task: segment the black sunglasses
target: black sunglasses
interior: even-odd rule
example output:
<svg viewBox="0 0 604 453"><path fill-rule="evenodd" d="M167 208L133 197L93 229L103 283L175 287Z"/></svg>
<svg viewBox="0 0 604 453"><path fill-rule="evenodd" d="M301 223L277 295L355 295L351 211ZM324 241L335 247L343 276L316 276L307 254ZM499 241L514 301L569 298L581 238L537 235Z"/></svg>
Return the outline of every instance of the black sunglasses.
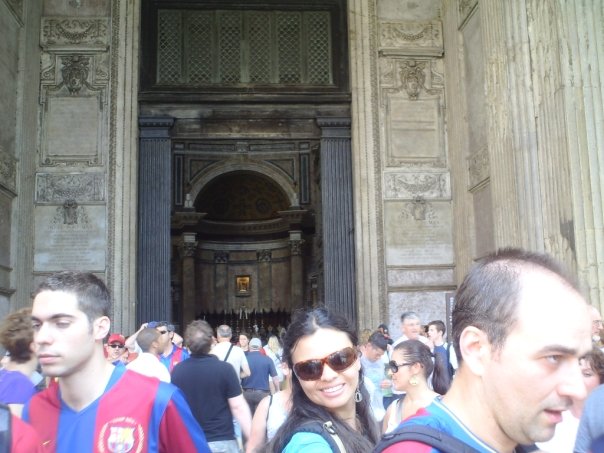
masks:
<svg viewBox="0 0 604 453"><path fill-rule="evenodd" d="M392 360L388 363L388 367L392 372L393 373L397 373L399 369L405 366L410 366L416 363L417 362L407 362L398 364L393 360Z"/></svg>
<svg viewBox="0 0 604 453"><path fill-rule="evenodd" d="M119 344L109 344L108 346L111 348L116 349L120 349L124 347L125 346L123 346Z"/></svg>
<svg viewBox="0 0 604 453"><path fill-rule="evenodd" d="M321 359L312 359L296 363L293 367L294 372L300 380L309 381L319 380L323 373L324 364L327 364L333 371L340 372L344 371L354 364L358 357L357 351L352 347L349 347L335 352Z"/></svg>

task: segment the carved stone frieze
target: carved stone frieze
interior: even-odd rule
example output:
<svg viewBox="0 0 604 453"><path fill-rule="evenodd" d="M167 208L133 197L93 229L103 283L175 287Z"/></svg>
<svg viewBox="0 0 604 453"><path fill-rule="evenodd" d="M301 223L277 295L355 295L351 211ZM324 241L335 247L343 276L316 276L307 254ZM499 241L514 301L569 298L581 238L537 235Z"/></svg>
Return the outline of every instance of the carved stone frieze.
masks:
<svg viewBox="0 0 604 453"><path fill-rule="evenodd" d="M470 155L468 159L469 185L469 189L472 189L484 182L490 175L490 163L488 153L488 149L485 147Z"/></svg>
<svg viewBox="0 0 604 453"><path fill-rule="evenodd" d="M0 185L11 192L16 193L16 165L17 161L13 156L7 153L0 147Z"/></svg>
<svg viewBox="0 0 604 453"><path fill-rule="evenodd" d="M89 203L102 202L106 201L105 193L105 175L102 173L81 173L59 174L40 173L36 175L36 203L56 203L61 202L66 199L74 199L81 203Z"/></svg>
<svg viewBox="0 0 604 453"><path fill-rule="evenodd" d="M259 250L257 253L257 258L258 262L271 262L272 260L272 251L270 250Z"/></svg>
<svg viewBox="0 0 604 453"><path fill-rule="evenodd" d="M444 50L442 30L442 25L440 21L422 22L412 22L399 21L395 22L380 22L379 39L380 54L385 56L402 55L442 56Z"/></svg>
<svg viewBox="0 0 604 453"><path fill-rule="evenodd" d="M229 257L229 256L228 252L224 251L216 251L214 254L214 263L219 264L224 264L228 263Z"/></svg>
<svg viewBox="0 0 604 453"><path fill-rule="evenodd" d="M387 173L385 176L385 194L386 198L402 199L413 199L420 196L426 199L451 199L450 178L449 173Z"/></svg>
<svg viewBox="0 0 604 453"><path fill-rule="evenodd" d="M380 81L384 92L405 92L409 99L418 99L423 91L431 95L437 95L443 92L444 88L444 78L442 64L442 59L406 59L382 59L380 62Z"/></svg>
<svg viewBox="0 0 604 453"><path fill-rule="evenodd" d="M109 32L109 18L105 17L74 18L56 17L42 17L40 43L43 49L47 50L53 47L63 47L83 49L86 48L101 48L108 49L110 37Z"/></svg>
<svg viewBox="0 0 604 453"><path fill-rule="evenodd" d="M291 249L291 255L294 256L298 256L302 255L303 245L305 241L303 239L299 239L297 240L291 240L289 241Z"/></svg>

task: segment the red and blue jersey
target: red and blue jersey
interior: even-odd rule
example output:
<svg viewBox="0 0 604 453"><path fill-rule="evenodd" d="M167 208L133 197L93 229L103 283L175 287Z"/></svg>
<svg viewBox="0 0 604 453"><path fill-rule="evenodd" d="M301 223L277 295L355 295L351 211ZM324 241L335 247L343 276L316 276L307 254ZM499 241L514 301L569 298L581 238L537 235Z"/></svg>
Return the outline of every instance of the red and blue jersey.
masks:
<svg viewBox="0 0 604 453"><path fill-rule="evenodd" d="M485 443L469 430L439 399L435 399L430 405L425 408L420 409L415 415L408 418L402 422L400 426L429 426L452 436L462 441L476 450L481 453L497 453L497 451ZM410 441L403 441L390 446L382 451L382 453L441 453L437 449L420 442Z"/></svg>
<svg viewBox="0 0 604 453"><path fill-rule="evenodd" d="M193 416L180 390L174 386L127 370L123 367L116 367L102 396L80 411L74 411L61 400L59 386L52 387L34 396L24 410L23 419L31 424L41 438L46 451L62 453L81 451L100 453L113 452L145 452L154 453L181 452L185 453L210 452L203 431Z"/></svg>
<svg viewBox="0 0 604 453"><path fill-rule="evenodd" d="M175 365L189 358L190 354L182 348L172 344L172 348L171 353L165 356L161 353L159 357L161 362L168 370L171 373Z"/></svg>

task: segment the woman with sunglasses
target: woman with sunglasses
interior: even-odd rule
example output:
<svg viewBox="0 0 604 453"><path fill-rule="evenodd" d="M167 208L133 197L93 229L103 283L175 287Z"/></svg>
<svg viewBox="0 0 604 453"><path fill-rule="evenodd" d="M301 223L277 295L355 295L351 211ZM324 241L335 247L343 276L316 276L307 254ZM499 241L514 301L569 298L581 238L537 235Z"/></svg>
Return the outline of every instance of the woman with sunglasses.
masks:
<svg viewBox="0 0 604 453"><path fill-rule="evenodd" d="M420 409L429 405L435 399L446 393L450 385L450 381L447 369L440 354L433 354L428 346L417 340L406 340L397 345L394 349L388 366L392 377L393 387L398 391L406 392L401 398L395 401L388 407L383 422L383 428L384 434L393 431L402 421L413 415ZM432 389L429 383L430 376L432 376Z"/></svg>
<svg viewBox="0 0 604 453"><path fill-rule="evenodd" d="M329 453L333 452L364 453L371 450L379 438L379 430L371 415L368 394L364 387L360 362L356 348L357 344L356 335L346 319L322 308L296 312L284 338L284 359L293 371L292 378L292 402L290 414L269 445L267 451L275 453Z"/></svg>

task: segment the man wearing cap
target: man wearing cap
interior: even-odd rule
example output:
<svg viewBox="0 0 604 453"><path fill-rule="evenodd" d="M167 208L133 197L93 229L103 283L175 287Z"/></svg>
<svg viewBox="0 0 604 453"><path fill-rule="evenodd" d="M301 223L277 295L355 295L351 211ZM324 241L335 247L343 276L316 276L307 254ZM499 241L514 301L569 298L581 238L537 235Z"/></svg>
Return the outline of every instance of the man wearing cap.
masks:
<svg viewBox="0 0 604 453"><path fill-rule="evenodd" d="M106 355L106 359L114 365L119 366L124 365L126 361L125 350L125 337L118 333L114 333L109 336L107 343L105 346Z"/></svg>
<svg viewBox="0 0 604 453"><path fill-rule="evenodd" d="M249 352L246 354L251 374L249 377L242 379L243 395L250 407L252 417L259 402L270 393L276 392L279 388L279 381L273 360L259 352L262 346L260 338L253 338L249 343Z"/></svg>

